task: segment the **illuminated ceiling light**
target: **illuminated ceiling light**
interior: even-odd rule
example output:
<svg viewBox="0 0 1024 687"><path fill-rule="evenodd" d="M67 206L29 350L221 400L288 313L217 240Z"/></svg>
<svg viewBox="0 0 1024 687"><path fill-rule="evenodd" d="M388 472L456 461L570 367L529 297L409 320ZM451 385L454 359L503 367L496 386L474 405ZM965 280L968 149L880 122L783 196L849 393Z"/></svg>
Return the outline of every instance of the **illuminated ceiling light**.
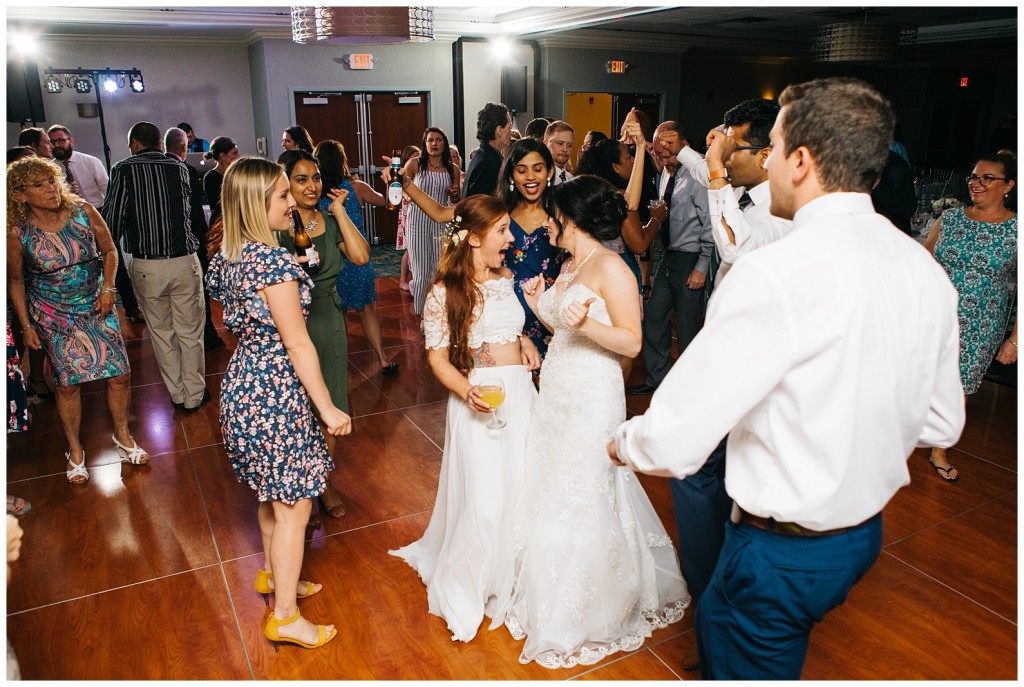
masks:
<svg viewBox="0 0 1024 687"><path fill-rule="evenodd" d="M102 81L102 85L105 92L110 93L114 93L118 90L118 86L117 81L110 77L108 77Z"/></svg>
<svg viewBox="0 0 1024 687"><path fill-rule="evenodd" d="M496 39L492 44L492 49L493 53L498 59L503 60L510 56L511 52L511 46L508 41L501 39Z"/></svg>
<svg viewBox="0 0 1024 687"><path fill-rule="evenodd" d="M89 79L79 77L81 78L74 79L74 87L77 93L89 93L91 90L91 83Z"/></svg>
<svg viewBox="0 0 1024 687"><path fill-rule="evenodd" d="M813 39L812 46L815 62L849 62L872 63L893 61L898 58L900 47L916 45L917 27L910 25L851 23L831 24L819 27Z"/></svg>
<svg viewBox="0 0 1024 687"><path fill-rule="evenodd" d="M294 42L302 44L378 44L432 41L433 37L433 7L292 7L292 34Z"/></svg>
<svg viewBox="0 0 1024 687"><path fill-rule="evenodd" d="M142 93L146 90L141 72L137 72L130 75L130 86L132 91L138 93Z"/></svg>
<svg viewBox="0 0 1024 687"><path fill-rule="evenodd" d="M21 34L14 37L12 43L23 58L34 54L37 49L37 44L35 38L27 34Z"/></svg>
<svg viewBox="0 0 1024 687"><path fill-rule="evenodd" d="M60 81L56 76L51 75L47 77L45 83L46 91L49 93L59 93L63 91L63 87Z"/></svg>

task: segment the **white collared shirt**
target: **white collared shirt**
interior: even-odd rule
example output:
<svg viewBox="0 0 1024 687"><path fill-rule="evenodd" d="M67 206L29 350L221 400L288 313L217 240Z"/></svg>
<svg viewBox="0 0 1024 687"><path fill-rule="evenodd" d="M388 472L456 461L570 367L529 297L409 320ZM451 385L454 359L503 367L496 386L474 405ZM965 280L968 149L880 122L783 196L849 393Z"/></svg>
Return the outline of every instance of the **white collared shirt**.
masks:
<svg viewBox="0 0 1024 687"><path fill-rule="evenodd" d="M102 205L108 185L108 173L102 162L96 157L75 150L67 161L57 161L65 171L65 179L67 166L70 165L73 178L78 185L79 195L96 208Z"/></svg>
<svg viewBox="0 0 1024 687"><path fill-rule="evenodd" d="M555 164L555 171L551 183L552 186L556 186L572 179L575 176L565 168L560 168ZM561 179L562 175L564 175L564 179Z"/></svg>
<svg viewBox="0 0 1024 687"><path fill-rule="evenodd" d="M945 273L929 253L875 212L868 194L832 193L806 204L797 212L791 234L738 260L710 304L705 326L680 357L654 395L647 412L622 424L614 435L619 458L640 472L682 478L697 471L724 435L728 434L726 490L744 511L821 531L858 524L880 512L896 491L910 481L906 461L914 446L950 446L958 440L965 418L958 360L957 294Z"/></svg>
<svg viewBox="0 0 1024 687"><path fill-rule="evenodd" d="M709 211L714 239L721 259L721 264L716 275L716 285L720 283L737 259L741 256L784 237L792 231L793 223L770 214L770 183L766 180L746 192L752 202L746 209L740 210L738 200L744 189L727 185L718 190L708 189ZM735 235L735 243L731 242L723 223L723 219Z"/></svg>

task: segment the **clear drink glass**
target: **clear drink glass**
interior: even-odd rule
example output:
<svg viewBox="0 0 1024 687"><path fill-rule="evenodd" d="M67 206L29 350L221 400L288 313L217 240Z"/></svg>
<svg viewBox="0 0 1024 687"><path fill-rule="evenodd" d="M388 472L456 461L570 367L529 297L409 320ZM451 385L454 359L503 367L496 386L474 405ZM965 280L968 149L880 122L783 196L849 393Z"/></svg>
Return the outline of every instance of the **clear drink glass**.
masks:
<svg viewBox="0 0 1024 687"><path fill-rule="evenodd" d="M507 423L503 420L498 419L496 415L497 407L501 405L504 401L506 396L504 385L500 379L494 378L490 378L482 381L479 385L481 392L482 401L490 407L492 416L490 420L486 423L486 427L490 429L499 429L505 427Z"/></svg>

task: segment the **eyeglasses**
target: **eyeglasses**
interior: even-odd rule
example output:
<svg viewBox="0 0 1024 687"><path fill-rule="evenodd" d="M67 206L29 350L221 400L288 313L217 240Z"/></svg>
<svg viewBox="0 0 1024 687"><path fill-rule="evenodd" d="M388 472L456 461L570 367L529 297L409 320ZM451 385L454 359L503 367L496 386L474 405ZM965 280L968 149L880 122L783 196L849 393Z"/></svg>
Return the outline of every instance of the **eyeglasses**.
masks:
<svg viewBox="0 0 1024 687"><path fill-rule="evenodd" d="M980 175L971 174L966 177L967 183L978 182L983 187L988 188L993 181L998 180L1008 181L1008 178L1000 177L995 177L991 175Z"/></svg>
<svg viewBox="0 0 1024 687"><path fill-rule="evenodd" d="M51 144L56 143L62 143L66 142L70 140L69 138L52 138L52 137L48 140L50 140Z"/></svg>
<svg viewBox="0 0 1024 687"><path fill-rule="evenodd" d="M750 150L754 150L758 151L771 146L736 146L733 150L737 151Z"/></svg>

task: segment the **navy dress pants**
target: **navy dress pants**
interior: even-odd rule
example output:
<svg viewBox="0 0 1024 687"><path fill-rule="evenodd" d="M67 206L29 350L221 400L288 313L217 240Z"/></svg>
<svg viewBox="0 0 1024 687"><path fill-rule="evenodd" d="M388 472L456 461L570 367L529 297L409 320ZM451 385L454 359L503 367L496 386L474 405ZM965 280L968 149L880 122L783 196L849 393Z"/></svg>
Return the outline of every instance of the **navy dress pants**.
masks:
<svg viewBox="0 0 1024 687"><path fill-rule="evenodd" d="M792 536L765 531L744 523L727 523L725 543L710 583L696 609L695 624L703 679L751 680L756 679L800 679L812 627L830 610L844 602L849 591L873 564L880 551L882 532L881 513L842 534L819 537Z"/></svg>
<svg viewBox="0 0 1024 687"><path fill-rule="evenodd" d="M726 436L698 472L683 479L669 479L679 540L679 558L693 603L694 608L707 587L717 562L725 537L725 526L729 519L732 501L725 491L725 474Z"/></svg>

